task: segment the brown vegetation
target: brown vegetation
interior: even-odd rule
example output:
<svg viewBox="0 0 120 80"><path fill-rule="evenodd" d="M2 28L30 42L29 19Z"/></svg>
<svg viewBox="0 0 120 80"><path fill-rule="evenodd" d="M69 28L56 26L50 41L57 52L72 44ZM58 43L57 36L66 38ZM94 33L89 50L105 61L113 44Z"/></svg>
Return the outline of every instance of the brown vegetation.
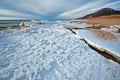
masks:
<svg viewBox="0 0 120 80"><path fill-rule="evenodd" d="M92 18L85 19L77 20L73 21L81 24L82 23L84 23L89 24L95 26L93 27L99 27L97 26L95 25L99 25L100 28L101 25L101 29L103 27L107 27L107 28L111 26L112 25L120 25L120 15L113 15L109 16L104 16Z"/></svg>
<svg viewBox="0 0 120 80"><path fill-rule="evenodd" d="M118 37L114 35L109 32L99 30L95 29L90 30L94 33L95 33L95 35L102 38L106 40L116 40L117 38Z"/></svg>
<svg viewBox="0 0 120 80"><path fill-rule="evenodd" d="M120 19L120 14L117 14L115 15L103 16L98 17L86 18L89 20L90 19L94 19L92 20L96 19L94 20L99 19Z"/></svg>

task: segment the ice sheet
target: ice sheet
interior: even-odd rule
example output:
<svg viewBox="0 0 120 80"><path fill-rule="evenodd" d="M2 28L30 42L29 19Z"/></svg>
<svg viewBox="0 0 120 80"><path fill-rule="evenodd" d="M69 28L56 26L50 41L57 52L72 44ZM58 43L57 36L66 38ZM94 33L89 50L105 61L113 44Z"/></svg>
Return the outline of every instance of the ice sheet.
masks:
<svg viewBox="0 0 120 80"><path fill-rule="evenodd" d="M21 30L11 32L11 31L0 32L0 80L23 80L27 79L32 80L119 80L120 78L120 65L117 63L107 59L102 56L98 54L94 51L86 44L81 40L75 37L70 31L63 28L43 28L34 26L29 28Z"/></svg>

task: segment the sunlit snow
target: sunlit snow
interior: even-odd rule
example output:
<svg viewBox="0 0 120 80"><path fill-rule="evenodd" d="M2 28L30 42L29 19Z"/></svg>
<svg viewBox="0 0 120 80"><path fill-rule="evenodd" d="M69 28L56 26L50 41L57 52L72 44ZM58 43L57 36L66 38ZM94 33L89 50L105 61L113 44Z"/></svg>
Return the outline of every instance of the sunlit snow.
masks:
<svg viewBox="0 0 120 80"><path fill-rule="evenodd" d="M91 49L84 41L80 40L74 36L74 34L68 30L63 28L58 28L58 23L60 22L54 22L57 24L46 24L39 26L31 24L29 24L33 26L32 27L24 29L12 31L0 31L0 80L119 80L120 78L120 65L117 63L107 59Z"/></svg>

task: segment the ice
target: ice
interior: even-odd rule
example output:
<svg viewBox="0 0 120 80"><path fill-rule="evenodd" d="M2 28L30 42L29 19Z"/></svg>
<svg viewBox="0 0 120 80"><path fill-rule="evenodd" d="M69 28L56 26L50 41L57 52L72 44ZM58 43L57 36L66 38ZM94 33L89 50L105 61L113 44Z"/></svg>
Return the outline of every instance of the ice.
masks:
<svg viewBox="0 0 120 80"><path fill-rule="evenodd" d="M119 62L120 60L120 40L119 33L117 34L118 33L114 34L118 36L118 39L116 40L106 40L101 38L97 36L93 33L88 30L75 30L75 31L77 34L78 38L83 39L84 38L87 42L93 46L95 46L101 50L102 51L107 51L108 52L115 57L116 57L116 60L117 58Z"/></svg>
<svg viewBox="0 0 120 80"><path fill-rule="evenodd" d="M65 22L61 22L61 24L63 24L73 27L71 26L81 28L87 28L93 25L89 25L84 23L78 24L73 22L69 22L67 21Z"/></svg>
<svg viewBox="0 0 120 80"><path fill-rule="evenodd" d="M114 32L119 33L120 31L120 25L114 25L110 26L110 28L101 28L101 30L110 32Z"/></svg>
<svg viewBox="0 0 120 80"><path fill-rule="evenodd" d="M31 24L29 22L29 25L33 25L29 28L28 28L11 32L11 31L0 32L0 80L51 80L107 80L105 79L112 80L119 80L120 78L120 65L117 63L109 60L100 55L96 52L91 49L85 42L75 37L73 33L66 29L57 27L57 24L53 24L49 25L52 28L46 28L48 24L41 25Z"/></svg>

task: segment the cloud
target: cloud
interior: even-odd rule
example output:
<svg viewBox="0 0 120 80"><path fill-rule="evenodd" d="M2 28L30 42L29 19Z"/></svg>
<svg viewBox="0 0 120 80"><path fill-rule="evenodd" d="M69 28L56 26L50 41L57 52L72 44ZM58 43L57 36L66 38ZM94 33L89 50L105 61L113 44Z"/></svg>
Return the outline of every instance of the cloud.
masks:
<svg viewBox="0 0 120 80"><path fill-rule="evenodd" d="M106 1L101 0L96 2L90 2L89 4L89 2L85 4L82 6L81 6L78 8L65 12L59 15L59 17L66 18L77 18L85 15L93 12L102 8L108 7L115 8L116 10L116 8L120 9L119 5L120 3L120 1L113 2L107 3L106 2Z"/></svg>
<svg viewBox="0 0 120 80"><path fill-rule="evenodd" d="M5 19L29 19L36 18L36 16L29 14L22 13L11 10L3 9L0 8L0 20Z"/></svg>
<svg viewBox="0 0 120 80"><path fill-rule="evenodd" d="M81 13L85 12L84 13L89 9L94 7L99 4L103 2L102 0L95 2L89 2L85 4L82 6L81 6L78 8L65 12L59 15L60 17L69 18L77 18L79 16L84 15Z"/></svg>
<svg viewBox="0 0 120 80"><path fill-rule="evenodd" d="M32 1L28 0L18 0L20 1L12 0L5 0L7 4L8 3L13 6L11 7L14 8L15 10L15 8L21 11L26 11L26 14L28 12L32 12L36 14L43 15L50 14L51 13L64 11L71 8L72 7L76 5L71 5L75 2L69 2L69 3L68 5L68 0L51 0L53 1L49 0L33 0L35 1L31 0ZM66 6L67 5L69 6Z"/></svg>
<svg viewBox="0 0 120 80"><path fill-rule="evenodd" d="M91 9L91 11L99 10L99 9L107 7L113 8L119 10L120 10L120 5L119 7L120 1L114 1L116 2L112 2L102 5L102 6Z"/></svg>
<svg viewBox="0 0 120 80"><path fill-rule="evenodd" d="M0 15L7 15L16 16L14 15L18 16L29 17L33 17L33 15L26 14L17 12L15 11L4 9L0 9Z"/></svg>
<svg viewBox="0 0 120 80"><path fill-rule="evenodd" d="M113 7L114 8L119 7L118 9L120 9L120 6L119 8L120 1L114 1L116 2L107 3L109 4L102 6L105 7Z"/></svg>
<svg viewBox="0 0 120 80"><path fill-rule="evenodd" d="M18 0L20 1L12 0L2 0L2 3L4 3L4 5L2 4L4 6L1 6L2 8L13 11L25 14L33 15L37 18L41 18L41 17L43 18L48 16L48 17L52 16L50 17L55 17L59 14L67 10L74 8L76 6L75 4L79 1L73 2L73 0L69 0L69 4L68 5L68 0L51 0L53 1L49 0L33 0L35 1L31 0ZM11 15L11 11L9 14Z"/></svg>
<svg viewBox="0 0 120 80"><path fill-rule="evenodd" d="M119 0L115 1L107 0L98 0L100 1L92 0L76 0L78 1L72 0L51 0L53 1L49 0L1 0L0 7L0 16L5 17L11 17L16 18L14 17L20 18L24 18L22 17L27 18L27 17L31 18L44 19L49 19L49 18L53 19L60 18L58 19L65 18L76 18L92 12L99 9L99 8L104 7L111 7L116 9L120 8L119 6L120 2Z"/></svg>

